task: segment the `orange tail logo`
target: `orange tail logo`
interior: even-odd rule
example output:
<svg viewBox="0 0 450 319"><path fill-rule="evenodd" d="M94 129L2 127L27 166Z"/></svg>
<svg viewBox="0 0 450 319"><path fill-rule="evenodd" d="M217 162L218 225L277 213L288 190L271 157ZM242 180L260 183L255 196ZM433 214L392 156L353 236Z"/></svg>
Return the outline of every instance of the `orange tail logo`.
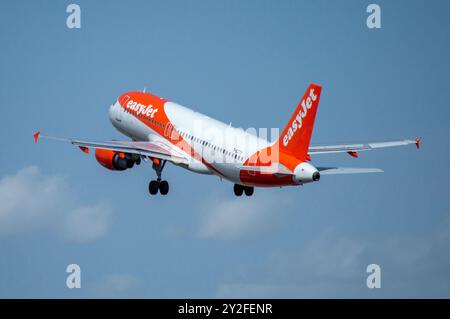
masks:
<svg viewBox="0 0 450 319"><path fill-rule="evenodd" d="M280 138L274 146L279 147L279 151L292 156L301 161L305 161L307 159L307 155L314 124L316 114L319 102L321 91L321 86L314 84L310 84L304 95L291 118L282 132Z"/></svg>

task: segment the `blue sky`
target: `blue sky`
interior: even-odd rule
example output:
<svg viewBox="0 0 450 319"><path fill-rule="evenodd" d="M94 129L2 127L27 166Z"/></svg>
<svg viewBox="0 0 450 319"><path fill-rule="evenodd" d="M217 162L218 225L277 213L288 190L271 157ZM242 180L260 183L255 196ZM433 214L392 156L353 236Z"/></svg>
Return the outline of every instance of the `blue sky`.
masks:
<svg viewBox="0 0 450 319"><path fill-rule="evenodd" d="M448 157L450 84L449 1L427 1L376 1L381 6L382 30L369 30L366 26L368 1L131 1L124 3L105 1L76 1L81 7L82 29L72 31L66 27L68 1L4 1L0 13L0 96L2 108L0 175L0 297L333 297L450 297L450 209ZM251 198L234 198L232 185L215 177L196 175L169 164L163 174L172 187L168 197L149 197L146 184L155 176L149 165L123 172L110 172L74 147L58 142L33 143L32 134L37 128L48 134L95 139L124 138L108 123L107 108L123 91L144 89L239 127L284 127L310 81L324 85L312 140L313 144L372 141L423 136L422 150L410 147L362 153L357 160L343 154L314 156L314 164L382 168L385 174L324 177L318 184L282 189L257 189ZM67 289L65 267L73 262L81 265L82 289ZM382 289L366 288L366 266L372 263L382 266Z"/></svg>

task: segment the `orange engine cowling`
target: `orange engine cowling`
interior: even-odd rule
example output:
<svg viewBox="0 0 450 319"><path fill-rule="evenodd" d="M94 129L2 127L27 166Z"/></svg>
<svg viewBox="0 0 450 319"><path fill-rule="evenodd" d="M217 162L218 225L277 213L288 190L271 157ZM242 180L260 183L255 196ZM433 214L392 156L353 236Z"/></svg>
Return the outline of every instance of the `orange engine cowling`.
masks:
<svg viewBox="0 0 450 319"><path fill-rule="evenodd" d="M116 170L121 171L133 167L135 163L139 165L140 163L140 159L139 155L134 154L130 154L103 149L96 149L95 154L96 160L104 167L111 170Z"/></svg>

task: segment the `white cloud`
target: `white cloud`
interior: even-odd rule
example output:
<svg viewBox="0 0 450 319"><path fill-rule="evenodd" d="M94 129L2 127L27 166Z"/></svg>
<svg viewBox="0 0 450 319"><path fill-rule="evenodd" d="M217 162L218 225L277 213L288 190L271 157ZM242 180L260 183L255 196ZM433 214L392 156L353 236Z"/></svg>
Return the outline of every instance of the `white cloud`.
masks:
<svg viewBox="0 0 450 319"><path fill-rule="evenodd" d="M450 255L445 253L450 245L450 215L426 235L418 236L413 235L385 237L381 236L375 241L356 234L340 234L333 231L322 231L314 238L298 245L294 250L281 248L270 254L267 260L262 266L249 268L245 271L235 274L235 278L222 283L217 288L217 297L222 298L369 298L377 297L392 298L421 298L425 297L448 298L450 292L448 288L450 259ZM382 272L382 288L373 290L366 287L366 266L372 263L380 264Z"/></svg>
<svg viewBox="0 0 450 319"><path fill-rule="evenodd" d="M256 236L274 229L282 218L282 208L291 202L286 199L278 197L274 198L269 194L264 194L264 197L253 196L228 199L222 199L217 196L203 203L202 207L200 207L200 213L199 228L197 234L199 238L208 239L232 240Z"/></svg>
<svg viewBox="0 0 450 319"><path fill-rule="evenodd" d="M343 293L349 295L356 294L357 289L364 288L365 269L361 258L365 249L363 245L347 238L336 238L334 233L322 232L321 236L302 244L296 250L287 250L281 249L275 253L271 254L267 262L262 269L254 269L237 281L220 284L217 293L219 298L305 298L340 297ZM355 285L355 277L361 280L360 284Z"/></svg>
<svg viewBox="0 0 450 319"><path fill-rule="evenodd" d="M139 286L139 282L138 278L132 275L128 274L110 274L105 277L99 282L93 285L92 290L94 294L99 297L123 297L126 295L134 295L136 290Z"/></svg>
<svg viewBox="0 0 450 319"><path fill-rule="evenodd" d="M0 236L9 236L27 233L38 230L50 231L72 241L83 242L92 241L105 235L109 227L109 218L111 210L107 204L101 202L90 205L79 206L70 191L66 179L61 176L46 176L34 165L20 170L15 174L2 177L0 181Z"/></svg>
<svg viewBox="0 0 450 319"><path fill-rule="evenodd" d="M63 231L64 237L70 240L80 242L88 242L104 236L108 232L109 225L110 207L103 203L99 203L92 206L85 206L74 209L70 212L65 220Z"/></svg>
<svg viewBox="0 0 450 319"><path fill-rule="evenodd" d="M32 229L41 227L57 217L55 207L61 206L61 200L56 194L67 191L63 188L67 185L62 178L58 176L48 177L43 176L36 167L27 167L19 171L14 175L5 176L0 181L0 235L7 235L26 231Z"/></svg>
<svg viewBox="0 0 450 319"><path fill-rule="evenodd" d="M313 240L306 246L301 255L297 255L291 261L300 269L319 278L329 276L344 278L358 271L360 266L359 259L366 248L360 243L345 237L337 238L333 238L333 235L324 235L324 237Z"/></svg>

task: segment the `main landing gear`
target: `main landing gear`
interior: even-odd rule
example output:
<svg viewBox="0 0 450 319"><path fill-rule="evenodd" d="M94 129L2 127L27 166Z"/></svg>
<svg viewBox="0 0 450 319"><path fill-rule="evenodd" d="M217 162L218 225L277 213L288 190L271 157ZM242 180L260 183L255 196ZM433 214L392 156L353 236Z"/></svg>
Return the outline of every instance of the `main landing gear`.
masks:
<svg viewBox="0 0 450 319"><path fill-rule="evenodd" d="M164 167L166 163L166 160L153 159L153 169L156 171L157 175L157 180L154 180L150 181L149 186L149 193L152 195L156 195L159 189L159 191L161 195L167 195L169 191L169 185L167 181L163 180L161 180L161 174Z"/></svg>
<svg viewBox="0 0 450 319"><path fill-rule="evenodd" d="M234 184L234 194L237 196L242 196L242 195L245 191L245 195L248 196L252 196L254 192L254 187L240 185L238 184Z"/></svg>

